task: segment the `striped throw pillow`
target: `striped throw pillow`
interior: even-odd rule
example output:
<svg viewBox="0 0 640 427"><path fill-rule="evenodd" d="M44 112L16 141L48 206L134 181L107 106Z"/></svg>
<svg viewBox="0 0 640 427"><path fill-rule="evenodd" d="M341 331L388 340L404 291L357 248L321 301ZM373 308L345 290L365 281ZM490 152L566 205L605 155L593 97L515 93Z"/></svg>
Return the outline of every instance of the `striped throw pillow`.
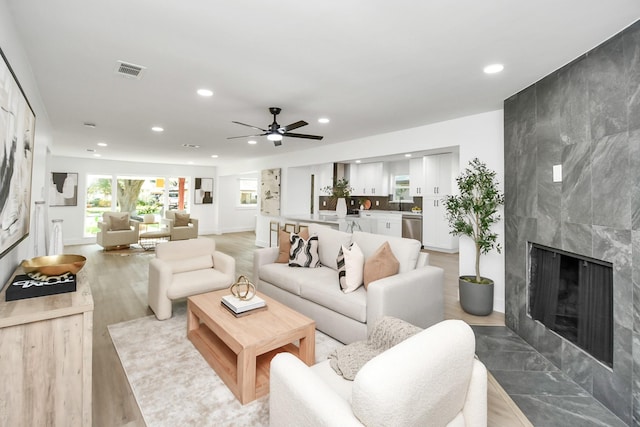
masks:
<svg viewBox="0 0 640 427"><path fill-rule="evenodd" d="M312 268L321 267L318 251L318 236L312 236L307 240L296 234L291 234L290 239L291 245L289 255L289 267L299 267Z"/></svg>
<svg viewBox="0 0 640 427"><path fill-rule="evenodd" d="M347 249L343 244L341 247L337 257L338 275L341 290L345 293L354 292L363 282L363 278L364 256L357 243L353 242Z"/></svg>

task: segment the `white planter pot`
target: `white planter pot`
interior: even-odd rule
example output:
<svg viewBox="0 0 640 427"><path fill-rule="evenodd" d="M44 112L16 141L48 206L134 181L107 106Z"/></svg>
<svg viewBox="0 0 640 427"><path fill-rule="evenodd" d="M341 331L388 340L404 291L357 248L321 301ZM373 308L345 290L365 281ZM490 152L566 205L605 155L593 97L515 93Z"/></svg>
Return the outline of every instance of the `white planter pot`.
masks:
<svg viewBox="0 0 640 427"><path fill-rule="evenodd" d="M347 207L345 198L338 198L337 201L336 209L336 213L338 218L345 218L347 214Z"/></svg>
<svg viewBox="0 0 640 427"><path fill-rule="evenodd" d="M144 213L143 218L144 223L154 223L155 221L155 214L145 214Z"/></svg>

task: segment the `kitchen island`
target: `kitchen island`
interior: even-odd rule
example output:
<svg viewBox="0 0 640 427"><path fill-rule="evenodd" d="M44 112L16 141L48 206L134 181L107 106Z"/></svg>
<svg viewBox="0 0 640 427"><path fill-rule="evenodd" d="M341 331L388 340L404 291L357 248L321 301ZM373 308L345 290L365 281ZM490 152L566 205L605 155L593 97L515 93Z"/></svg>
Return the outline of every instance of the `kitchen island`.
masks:
<svg viewBox="0 0 640 427"><path fill-rule="evenodd" d="M358 215L348 215L344 218L340 218L334 213L315 213L317 214L297 215L289 215L281 217L282 222L293 223L299 225L304 225L312 223L316 223L326 225L338 230L348 232L359 231L370 232L374 232L373 228L373 222L368 218L362 218Z"/></svg>

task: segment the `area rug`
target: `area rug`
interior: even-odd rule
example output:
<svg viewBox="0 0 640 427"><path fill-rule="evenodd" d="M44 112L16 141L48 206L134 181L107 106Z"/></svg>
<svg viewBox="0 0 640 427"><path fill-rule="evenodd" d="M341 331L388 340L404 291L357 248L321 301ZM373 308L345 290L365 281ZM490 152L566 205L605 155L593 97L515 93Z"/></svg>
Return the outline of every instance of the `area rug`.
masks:
<svg viewBox="0 0 640 427"><path fill-rule="evenodd" d="M174 303L174 316L162 322L151 316L108 326L110 334L147 427L182 426L236 426L241 427L268 426L268 395L243 406L240 403L186 337L186 302ZM342 344L316 330L316 361L325 360L330 352Z"/></svg>

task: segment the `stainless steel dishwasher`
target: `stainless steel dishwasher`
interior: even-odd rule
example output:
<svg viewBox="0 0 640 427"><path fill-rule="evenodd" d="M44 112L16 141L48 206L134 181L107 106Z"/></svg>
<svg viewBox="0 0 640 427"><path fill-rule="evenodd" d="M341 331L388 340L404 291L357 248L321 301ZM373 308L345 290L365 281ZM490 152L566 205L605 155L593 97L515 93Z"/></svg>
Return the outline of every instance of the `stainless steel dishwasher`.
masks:
<svg viewBox="0 0 640 427"><path fill-rule="evenodd" d="M422 243L422 216L417 214L402 214L402 237L410 238L418 240Z"/></svg>

